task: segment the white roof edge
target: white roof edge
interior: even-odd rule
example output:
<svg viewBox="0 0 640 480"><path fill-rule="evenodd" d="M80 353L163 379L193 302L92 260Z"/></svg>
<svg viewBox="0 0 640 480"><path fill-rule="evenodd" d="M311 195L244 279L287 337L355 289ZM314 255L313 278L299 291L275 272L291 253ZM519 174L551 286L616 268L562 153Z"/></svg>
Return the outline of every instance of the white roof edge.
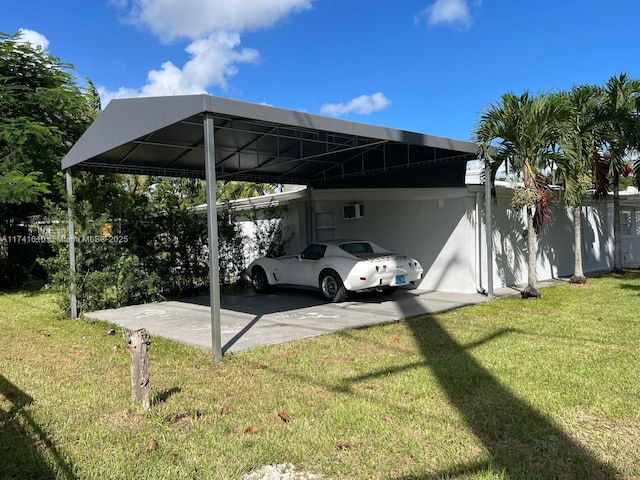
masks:
<svg viewBox="0 0 640 480"><path fill-rule="evenodd" d="M293 201L305 198L307 194L306 191L307 186L300 186L299 188L283 192L239 199L228 202L228 204L233 210L246 210L256 208L260 208L270 206L285 205ZM207 205L203 204L194 207L196 213L205 213ZM217 203L217 209L222 210L227 204L225 203Z"/></svg>

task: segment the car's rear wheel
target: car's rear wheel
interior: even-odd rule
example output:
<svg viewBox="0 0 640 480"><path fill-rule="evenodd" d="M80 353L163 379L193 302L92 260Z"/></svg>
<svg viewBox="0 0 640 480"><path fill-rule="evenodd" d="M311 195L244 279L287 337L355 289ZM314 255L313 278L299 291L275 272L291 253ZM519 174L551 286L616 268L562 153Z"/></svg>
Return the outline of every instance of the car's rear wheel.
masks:
<svg viewBox="0 0 640 480"><path fill-rule="evenodd" d="M339 275L334 270L327 270L322 273L320 277L320 290L324 299L329 302L341 302L345 300L347 296L347 292Z"/></svg>
<svg viewBox="0 0 640 480"><path fill-rule="evenodd" d="M266 274L264 270L259 267L257 267L252 270L251 276L251 280L253 289L256 293L264 293L268 290L269 286Z"/></svg>

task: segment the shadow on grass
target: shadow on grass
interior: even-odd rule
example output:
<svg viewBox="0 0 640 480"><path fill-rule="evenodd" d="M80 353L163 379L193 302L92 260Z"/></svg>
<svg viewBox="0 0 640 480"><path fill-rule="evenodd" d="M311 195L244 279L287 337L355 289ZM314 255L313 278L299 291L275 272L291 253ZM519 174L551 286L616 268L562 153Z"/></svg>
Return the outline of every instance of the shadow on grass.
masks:
<svg viewBox="0 0 640 480"><path fill-rule="evenodd" d="M562 430L558 425L518 397L501 383L470 354L470 349L499 336L518 333L507 329L468 346L457 343L434 316L407 320L407 324L411 327L427 366L434 374L452 406L456 408L470 430L484 445L489 456L489 460L457 465L450 469L432 473L400 477L405 480L414 479L458 478L492 471L508 479L613 479L618 474L612 467L601 462Z"/></svg>
<svg viewBox="0 0 640 480"><path fill-rule="evenodd" d="M0 374L0 406L8 405L8 410L0 408L0 479L33 479L44 480L65 478L69 480L77 479L72 470L72 466L67 463L46 433L33 419L27 409L35 400ZM55 464L53 468L45 457L44 451L49 455Z"/></svg>
<svg viewBox="0 0 640 480"><path fill-rule="evenodd" d="M165 390L154 395L152 402L152 405L157 405L166 402L172 395L183 392L180 387L172 387L171 389Z"/></svg>
<svg viewBox="0 0 640 480"><path fill-rule="evenodd" d="M5 294L14 294L18 293L28 298L37 297L48 289L45 285L45 281L30 281L23 285L11 288L7 287L0 288L0 295Z"/></svg>
<svg viewBox="0 0 640 480"><path fill-rule="evenodd" d="M640 285L626 283L622 283L619 288L623 289L624 290L639 291L640 293Z"/></svg>

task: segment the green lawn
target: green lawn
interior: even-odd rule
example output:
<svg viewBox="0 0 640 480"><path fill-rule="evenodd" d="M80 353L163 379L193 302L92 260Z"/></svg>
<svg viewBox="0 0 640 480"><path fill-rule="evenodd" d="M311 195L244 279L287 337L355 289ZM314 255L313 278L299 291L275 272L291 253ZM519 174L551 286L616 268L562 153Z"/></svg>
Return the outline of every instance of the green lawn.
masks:
<svg viewBox="0 0 640 480"><path fill-rule="evenodd" d="M155 404L148 414L130 404L129 354L122 334L106 335L112 325L86 320L72 321L59 318L53 295L45 291L0 294L0 479L236 479L262 465L290 462L300 469L335 479L521 479L640 478L640 315L640 271L630 271L623 277L592 278L583 287L564 283L543 290L542 300L504 299L427 317L349 331L229 355L213 364L210 353L153 337L150 362ZM284 422L278 412L284 412L290 419Z"/></svg>

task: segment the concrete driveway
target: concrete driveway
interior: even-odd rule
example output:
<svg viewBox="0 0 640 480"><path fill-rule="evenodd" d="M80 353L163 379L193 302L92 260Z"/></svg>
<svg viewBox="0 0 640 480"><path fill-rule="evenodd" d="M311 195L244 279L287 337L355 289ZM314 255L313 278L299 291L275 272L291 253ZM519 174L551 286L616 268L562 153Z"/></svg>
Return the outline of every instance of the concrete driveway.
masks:
<svg viewBox="0 0 640 480"><path fill-rule="evenodd" d="M443 311L489 300L486 296L479 294L460 294L400 289L390 296L360 295L343 303L329 304L320 299L319 294L313 292L278 290L263 294L248 292L233 295L225 294L221 295L221 332L223 353L243 350L257 346L280 343L311 336ZM159 336L204 349L211 349L212 340L209 297L198 297L179 301L170 301L139 305L87 313L85 317L103 320L131 330L146 328L152 336ZM519 292L512 289L501 289L494 293L496 297L511 295Z"/></svg>

